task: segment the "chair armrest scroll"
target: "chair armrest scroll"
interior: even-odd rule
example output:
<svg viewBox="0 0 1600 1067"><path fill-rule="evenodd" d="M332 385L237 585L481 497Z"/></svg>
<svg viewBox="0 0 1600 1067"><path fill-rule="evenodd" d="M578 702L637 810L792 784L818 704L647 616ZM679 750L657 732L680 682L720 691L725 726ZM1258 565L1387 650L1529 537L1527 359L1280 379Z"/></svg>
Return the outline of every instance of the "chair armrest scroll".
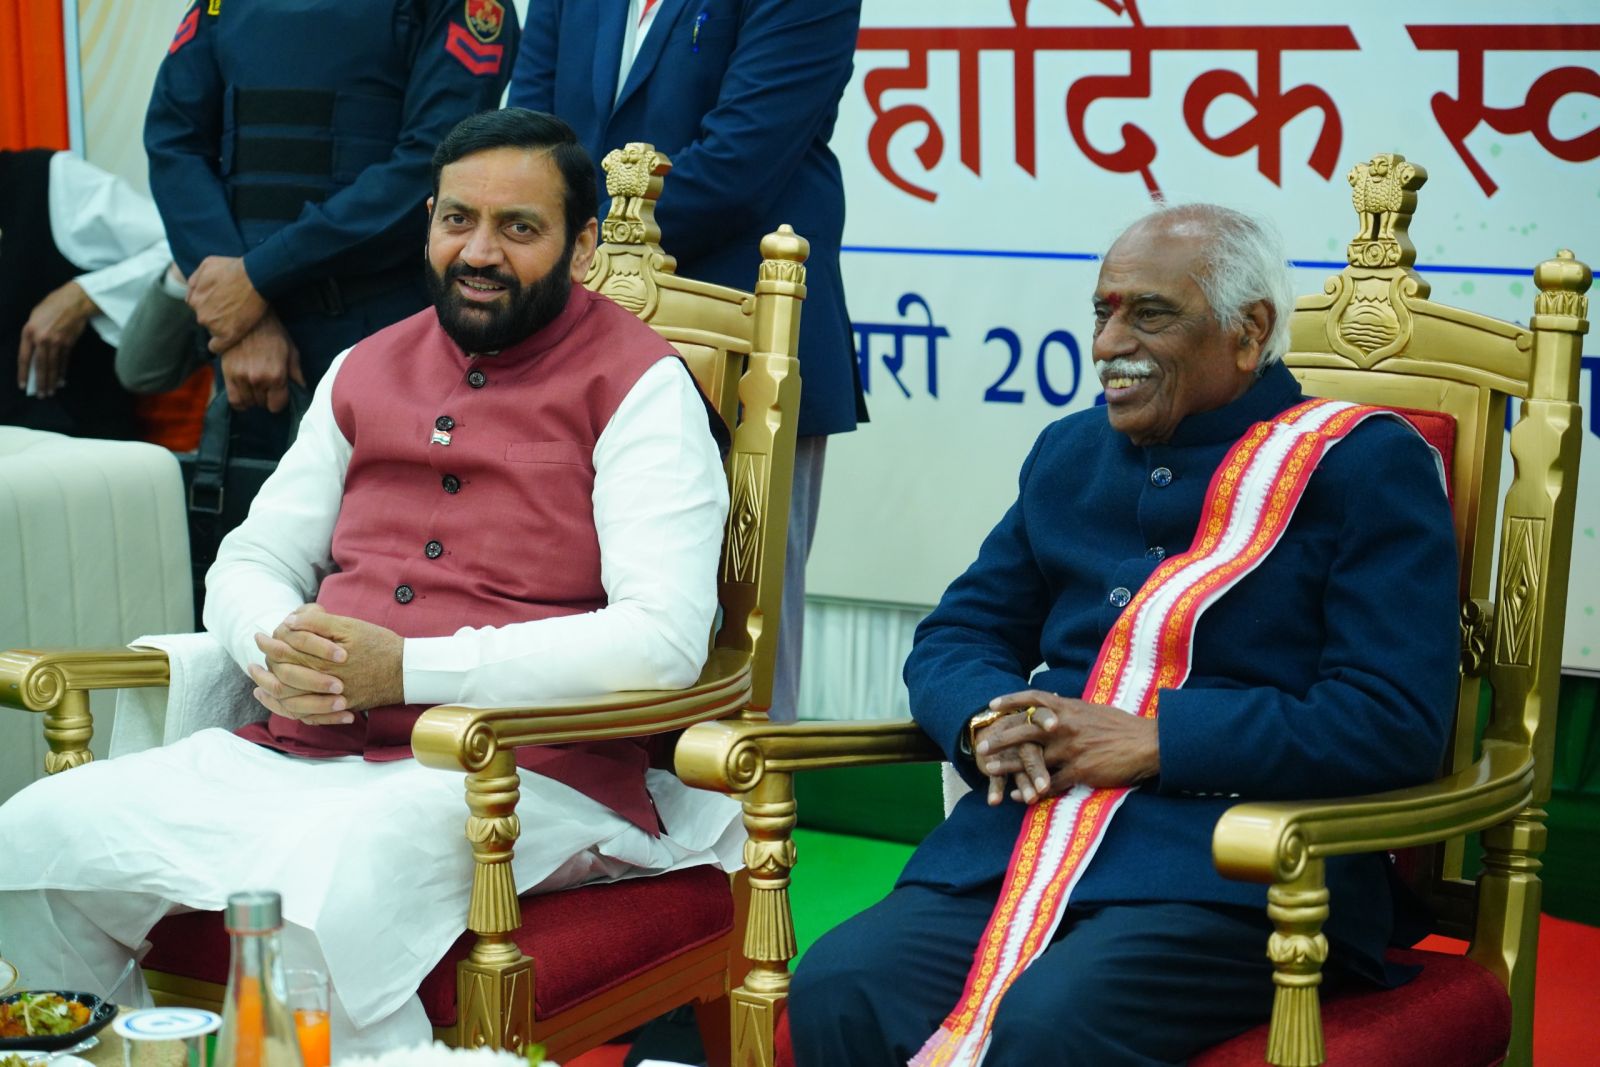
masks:
<svg viewBox="0 0 1600 1067"><path fill-rule="evenodd" d="M57 706L66 692L169 685L169 668L166 652L150 649L102 648L98 649L20 649L0 652L0 704L37 712L47 711Z"/></svg>
<svg viewBox="0 0 1600 1067"><path fill-rule="evenodd" d="M768 771L786 773L805 770L898 763L943 761L944 754L913 720L795 723L790 725L761 722L707 722L687 730L678 743L674 760L679 777L692 786L729 793L742 793L754 788Z"/></svg>
<svg viewBox="0 0 1600 1067"><path fill-rule="evenodd" d="M1324 800L1241 803L1225 811L1213 834L1213 859L1221 875L1232 879L1267 883L1292 881L1307 861L1333 855L1404 848L1435 842L1505 821L1531 802L1534 779L1533 759L1527 747L1488 739L1481 758L1467 769L1425 785L1370 795Z"/></svg>
<svg viewBox="0 0 1600 1067"><path fill-rule="evenodd" d="M425 765L441 769L474 771L486 765L491 757L501 749L621 738L667 732L741 711L750 702L751 668L749 652L718 648L712 652L698 680L686 689L620 692L525 707L473 708L445 705L426 710L413 729L412 746L416 758Z"/></svg>

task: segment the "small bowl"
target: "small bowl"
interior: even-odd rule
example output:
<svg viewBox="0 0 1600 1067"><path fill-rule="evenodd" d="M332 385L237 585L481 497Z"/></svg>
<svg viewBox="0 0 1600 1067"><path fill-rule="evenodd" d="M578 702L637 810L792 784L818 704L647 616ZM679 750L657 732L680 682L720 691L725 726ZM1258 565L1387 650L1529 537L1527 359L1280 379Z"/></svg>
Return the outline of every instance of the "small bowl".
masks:
<svg viewBox="0 0 1600 1067"><path fill-rule="evenodd" d="M76 1029L60 1035L26 1035L14 1038L0 1038L0 1053L7 1053L13 1050L55 1051L75 1045L104 1028L117 1015L118 1007L93 994L60 990L28 990L0 996L0 1005L11 1003L25 995L53 994L84 1004L90 1011L89 1021Z"/></svg>

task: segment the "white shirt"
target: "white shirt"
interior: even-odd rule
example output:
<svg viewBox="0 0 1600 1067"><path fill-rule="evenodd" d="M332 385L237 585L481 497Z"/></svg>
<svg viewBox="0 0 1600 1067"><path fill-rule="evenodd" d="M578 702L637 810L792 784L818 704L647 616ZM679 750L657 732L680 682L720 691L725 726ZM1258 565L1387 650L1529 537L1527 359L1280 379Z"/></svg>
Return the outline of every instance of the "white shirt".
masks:
<svg viewBox="0 0 1600 1067"><path fill-rule="evenodd" d="M645 0L630 0L628 13L625 23L624 37L614 102L619 99L638 54L661 8L661 0L656 0L647 11L643 8Z"/></svg>
<svg viewBox="0 0 1600 1067"><path fill-rule="evenodd" d="M63 150L51 156L48 183L49 220L53 239L59 251L74 267L87 272L74 279L100 310L89 321L101 338L112 347L119 345L121 329L146 288L172 260L157 207L121 179Z"/></svg>
<svg viewBox="0 0 1600 1067"><path fill-rule="evenodd" d="M706 656L716 604L716 576L728 499L722 463L694 382L677 358L665 357L638 379L595 443L593 506L607 606L592 612L496 627L462 628L450 636L404 640L404 695L407 703L493 706L638 689L681 688L694 682ZM352 449L334 419L330 394L348 351L334 361L305 413L296 440L255 498L248 519L225 538L207 578L205 624L241 666L265 663L253 640L255 632L271 633L294 608L314 599L319 580L333 569L330 547Z"/></svg>

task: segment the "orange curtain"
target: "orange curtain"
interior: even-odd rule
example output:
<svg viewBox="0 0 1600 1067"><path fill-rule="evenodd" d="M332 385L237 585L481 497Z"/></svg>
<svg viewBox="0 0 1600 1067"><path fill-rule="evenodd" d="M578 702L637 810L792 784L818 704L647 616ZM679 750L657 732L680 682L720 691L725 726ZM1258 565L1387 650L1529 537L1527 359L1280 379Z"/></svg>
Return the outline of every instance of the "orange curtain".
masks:
<svg viewBox="0 0 1600 1067"><path fill-rule="evenodd" d="M69 148L62 0L0 0L0 148L13 149L40 147L63 149Z"/></svg>

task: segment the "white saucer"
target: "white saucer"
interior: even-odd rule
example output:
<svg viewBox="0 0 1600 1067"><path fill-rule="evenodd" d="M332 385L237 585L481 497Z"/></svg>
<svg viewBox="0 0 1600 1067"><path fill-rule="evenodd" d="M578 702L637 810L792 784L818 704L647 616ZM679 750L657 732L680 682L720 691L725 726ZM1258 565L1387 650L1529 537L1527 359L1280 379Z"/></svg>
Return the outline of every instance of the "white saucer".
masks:
<svg viewBox="0 0 1600 1067"><path fill-rule="evenodd" d="M220 1028L222 1016L206 1010L177 1007L159 1007L120 1013L112 1025L113 1031L128 1040L177 1040L193 1038L214 1032Z"/></svg>

